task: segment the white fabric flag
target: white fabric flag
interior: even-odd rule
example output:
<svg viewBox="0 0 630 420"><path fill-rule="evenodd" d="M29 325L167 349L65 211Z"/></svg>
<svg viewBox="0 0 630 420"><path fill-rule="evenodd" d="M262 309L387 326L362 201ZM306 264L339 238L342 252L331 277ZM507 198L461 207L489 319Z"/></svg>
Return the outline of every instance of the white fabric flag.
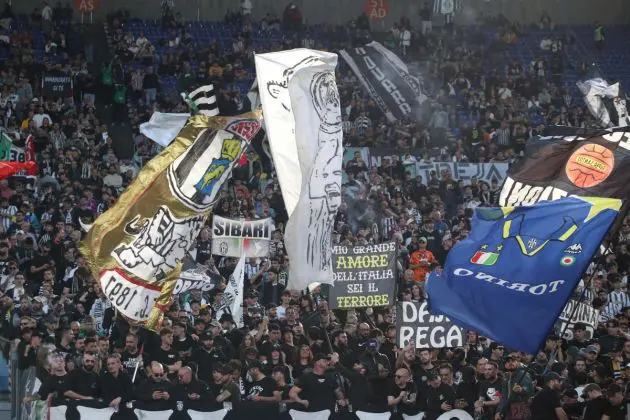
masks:
<svg viewBox="0 0 630 420"><path fill-rule="evenodd" d="M190 114L178 113L166 113L154 112L149 121L141 124L139 132L163 147L167 147L176 137L183 127L190 116Z"/></svg>
<svg viewBox="0 0 630 420"><path fill-rule="evenodd" d="M228 283L223 293L223 300L220 307L217 311L216 315L216 319L219 319L223 313L227 313L231 314L237 327L240 328L244 326L243 311L243 304L244 282L246 256L242 256L236 266L233 274L229 276Z"/></svg>
<svg viewBox="0 0 630 420"><path fill-rule="evenodd" d="M616 83L609 85L607 81L599 77L584 81L580 81L575 84L584 96L585 102L589 110L603 128L607 128L614 126L624 127L630 124L630 120L626 106L626 101L619 97L620 91L620 84ZM611 110L606 106L605 99L612 100L612 105ZM613 111L618 115L610 116ZM615 117L615 121L611 120Z"/></svg>
<svg viewBox="0 0 630 420"><path fill-rule="evenodd" d="M336 54L305 49L296 49L288 51L256 55L255 59L258 83L261 102L272 153L289 218L285 233L285 242L290 262L288 289L303 290L312 282L332 284L332 256L331 235L336 214L341 202L342 166L342 125L339 95L335 79Z"/></svg>

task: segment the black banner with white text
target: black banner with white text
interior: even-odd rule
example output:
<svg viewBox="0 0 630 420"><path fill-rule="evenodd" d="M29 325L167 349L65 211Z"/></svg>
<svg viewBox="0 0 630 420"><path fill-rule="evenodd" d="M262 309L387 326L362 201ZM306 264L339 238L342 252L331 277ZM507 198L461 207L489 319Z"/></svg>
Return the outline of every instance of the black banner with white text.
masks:
<svg viewBox="0 0 630 420"><path fill-rule="evenodd" d="M466 341L466 331L454 324L446 317L442 315L434 315L430 313L426 302L421 303L408 301L402 301L397 304L396 320L397 340L397 344L400 348L404 348L411 343L416 348L452 348L464 346Z"/></svg>
<svg viewBox="0 0 630 420"><path fill-rule="evenodd" d="M396 244L393 242L376 245L347 247L348 246L333 246L333 269L334 285L329 288L329 305L331 309L342 309L363 308L383 306L389 306L394 302L396 290Z"/></svg>
<svg viewBox="0 0 630 420"><path fill-rule="evenodd" d="M74 85L72 76L61 72L47 72L42 75L41 87L42 89L42 96L47 97L72 97Z"/></svg>
<svg viewBox="0 0 630 420"><path fill-rule="evenodd" d="M376 41L363 46L340 51L340 54L366 89L372 98L378 105L390 122L410 117L419 106L426 100L426 96L422 93L421 84L418 79L410 75L406 65L392 52Z"/></svg>

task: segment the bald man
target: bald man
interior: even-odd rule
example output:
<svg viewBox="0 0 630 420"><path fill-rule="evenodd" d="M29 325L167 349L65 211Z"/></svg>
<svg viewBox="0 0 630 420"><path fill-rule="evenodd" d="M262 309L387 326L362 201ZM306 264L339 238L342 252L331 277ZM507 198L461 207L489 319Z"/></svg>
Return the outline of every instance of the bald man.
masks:
<svg viewBox="0 0 630 420"><path fill-rule="evenodd" d="M161 363L153 361L148 368L148 379L136 388L137 398L140 401L150 403L156 410L167 409L172 406L173 398L172 394L174 389L173 384L167 379L164 367Z"/></svg>
<svg viewBox="0 0 630 420"><path fill-rule="evenodd" d="M201 380L197 379L195 374L189 366L184 366L178 370L178 383L174 388L174 398L178 401L184 401L189 408L196 409L206 409L215 407L216 403L209 386L207 383Z"/></svg>

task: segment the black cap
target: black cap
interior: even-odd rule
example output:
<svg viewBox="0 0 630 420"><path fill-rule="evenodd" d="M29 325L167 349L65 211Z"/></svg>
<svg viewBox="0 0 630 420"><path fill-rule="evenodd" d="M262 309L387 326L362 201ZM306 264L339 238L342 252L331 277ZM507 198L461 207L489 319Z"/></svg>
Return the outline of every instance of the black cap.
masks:
<svg viewBox="0 0 630 420"><path fill-rule="evenodd" d="M573 331L579 331L577 330L586 331L586 324L581 322L579 322L574 324Z"/></svg>
<svg viewBox="0 0 630 420"><path fill-rule="evenodd" d="M263 365L262 364L260 361L256 360L250 362L248 366L248 370L255 368L262 370Z"/></svg>
<svg viewBox="0 0 630 420"><path fill-rule="evenodd" d="M432 371L430 371L427 375L427 381L431 381L439 378L440 377L438 372L434 370Z"/></svg>
<svg viewBox="0 0 630 420"><path fill-rule="evenodd" d="M571 398L578 398L578 394L576 390L572 388L568 388L564 391L563 395L566 397Z"/></svg>
<svg viewBox="0 0 630 420"><path fill-rule="evenodd" d="M552 380L560 380L561 378L559 374L555 372L547 372L543 377L545 383L547 383L551 381Z"/></svg>
<svg viewBox="0 0 630 420"><path fill-rule="evenodd" d="M234 319L232 315L228 313L223 313L220 318L219 321L221 323L225 322L229 322L234 323Z"/></svg>
<svg viewBox="0 0 630 420"><path fill-rule="evenodd" d="M313 361L316 362L320 360L329 360L329 357L326 355L322 353L318 353L314 355Z"/></svg>

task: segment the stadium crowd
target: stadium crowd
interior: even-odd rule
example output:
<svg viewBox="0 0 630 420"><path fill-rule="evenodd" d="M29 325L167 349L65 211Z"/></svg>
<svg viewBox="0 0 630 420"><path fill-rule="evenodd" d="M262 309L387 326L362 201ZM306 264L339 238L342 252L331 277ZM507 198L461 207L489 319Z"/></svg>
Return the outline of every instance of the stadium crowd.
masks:
<svg viewBox="0 0 630 420"><path fill-rule="evenodd" d="M178 92L213 82L222 114L234 115L248 111L252 104L238 86L253 70L251 2L244 0L240 12L231 13L224 19L243 26L230 48L201 44L191 37L180 17L166 5L163 24L173 30L169 53L158 55L145 36L124 31L130 17L122 11L109 16L114 59L101 69L94 69L83 45L65 41L81 35L65 11L46 5L32 15L23 30L11 36L7 57L0 65L2 131L21 147L28 135L34 135L40 175L35 182L22 176L0 181L0 335L9 340L6 349L17 355L18 372L34 367L43 386L24 400L96 400L122 410L131 399L167 409L182 400L189 407L233 407L244 402L280 403L281 409L391 412L395 418L422 411L428 420L456 407L482 419L624 419L630 371L630 301L627 290L629 224L623 225L615 250L598 269L583 296L601 312L600 327L588 338L585 325L576 324L570 341L551 333L543 349L536 355L522 354L470 331L464 348L429 350L397 347L393 307L341 311L328 309L325 287L304 291L285 290L289 263L282 239L287 216L274 169L263 156L248 151L249 164L235 170L231 186L215 208L215 214L235 218L273 218L275 228L270 258L247 260L244 308L245 328L237 328L231 314L215 317L227 279L234 270L236 259L212 256L211 229L204 229L197 241L196 260L221 276L224 282L208 293L196 289L178 297L168 311L166 325L157 334L129 324L117 315L93 278L76 246L81 237L80 221L88 224L114 204L144 162L160 151L159 146L140 134L137 126L155 111L186 112ZM427 273L443 265L449 250L469 233L473 208L498 205L499 182L453 180L451 172L435 173L428 179L406 173L404 163L419 161L480 162L510 163L518 157L528 139L540 133L545 123L579 126L593 126L593 118L543 61L525 67L509 59L509 44L515 36L527 36L527 30L500 21L482 22L472 33L454 25L430 29L403 19L388 34L390 47L408 59L423 57L436 86L431 93L432 114L428 121L389 123L349 70L340 65L337 80L341 95L345 146L399 149L377 167L357 152L345 163L344 203L335 223L334 244L369 244L394 239L399 249L399 300L425 301L424 284ZM364 17L343 27L326 27L327 45L303 35L302 14L291 4L280 19L270 14L260 24L269 30L284 27L292 35L271 50L308 46L333 50L362 43L370 37L369 24ZM94 98L113 108L113 124L130 122L134 130L137 159L132 162L117 158L107 126L96 117ZM76 98L49 98L38 95L38 79L43 69L52 68L75 76ZM34 57L31 30L44 31L49 47L43 57ZM179 77L178 90L164 89L159 79L163 74ZM486 40L482 28L499 26L502 37ZM2 17L13 18L9 5ZM358 216L358 208L371 210Z"/></svg>

